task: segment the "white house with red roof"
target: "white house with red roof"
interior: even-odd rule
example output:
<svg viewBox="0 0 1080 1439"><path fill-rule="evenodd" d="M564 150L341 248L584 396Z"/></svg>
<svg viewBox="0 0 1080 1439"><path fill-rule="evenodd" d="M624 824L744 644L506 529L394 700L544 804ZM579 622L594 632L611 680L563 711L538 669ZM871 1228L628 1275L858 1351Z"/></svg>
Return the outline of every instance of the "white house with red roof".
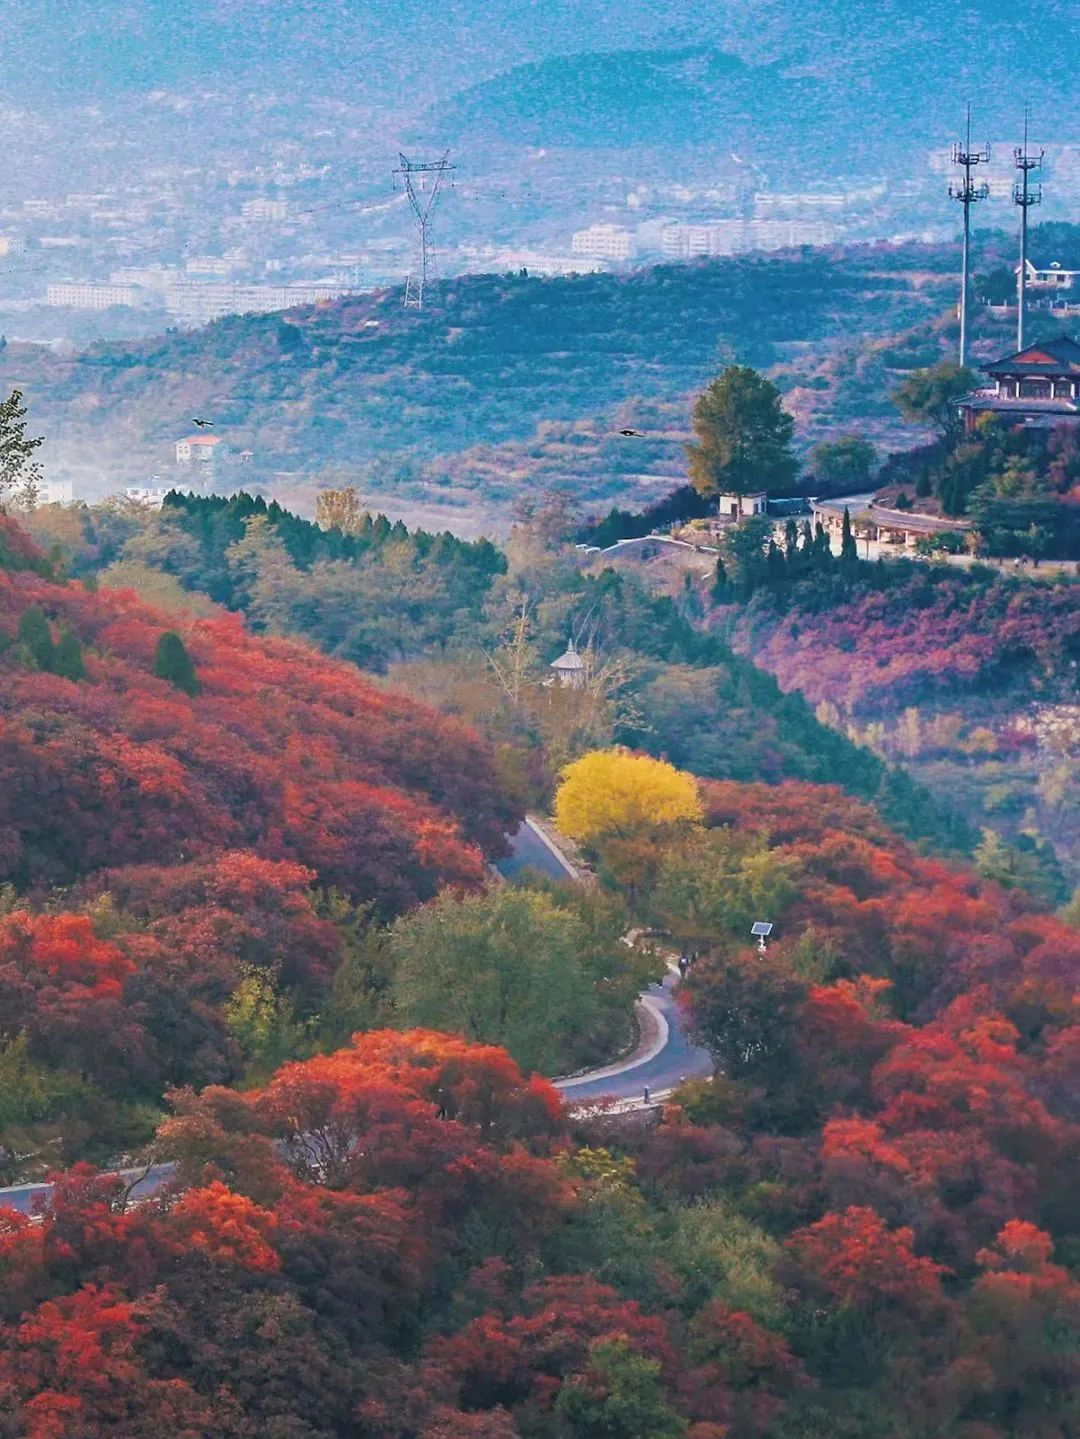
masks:
<svg viewBox="0 0 1080 1439"><path fill-rule="evenodd" d="M208 473L217 461L222 459L225 452L221 437L197 433L177 441L175 447L176 465L198 467Z"/></svg>

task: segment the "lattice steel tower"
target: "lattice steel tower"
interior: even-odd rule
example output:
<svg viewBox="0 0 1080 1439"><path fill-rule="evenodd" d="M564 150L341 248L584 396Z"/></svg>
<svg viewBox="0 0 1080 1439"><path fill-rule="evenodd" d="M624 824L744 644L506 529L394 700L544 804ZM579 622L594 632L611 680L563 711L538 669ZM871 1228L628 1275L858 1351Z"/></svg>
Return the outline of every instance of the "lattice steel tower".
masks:
<svg viewBox="0 0 1080 1439"><path fill-rule="evenodd" d="M990 148L988 144L976 152L971 149L971 108L968 104L965 142L954 144L952 158L954 163L963 168L963 178L959 183L950 185L948 194L963 205L963 249L960 309L960 365L966 365L968 348L968 317L970 282L970 217L971 205L989 196L989 187L984 183L976 184L973 179L973 170L978 165L990 160Z"/></svg>
<svg viewBox="0 0 1080 1439"><path fill-rule="evenodd" d="M1025 106L1023 146L1014 149L1015 167L1020 173L1020 178L1013 186L1013 201L1020 209L1020 249L1017 291L1017 351L1023 351L1025 343L1025 334L1028 239L1028 209L1042 202L1042 184L1030 185L1031 172L1041 169L1045 152L1041 149L1036 156L1030 152L1028 143L1029 107Z"/></svg>
<svg viewBox="0 0 1080 1439"><path fill-rule="evenodd" d="M452 183L456 167L448 162L448 150L435 162L412 162L399 152L399 167L393 174L402 177L405 191L414 214L417 231L416 265L407 278L403 303L405 308L422 309L428 288L436 279L436 256L432 235L432 220L444 179L450 174Z"/></svg>

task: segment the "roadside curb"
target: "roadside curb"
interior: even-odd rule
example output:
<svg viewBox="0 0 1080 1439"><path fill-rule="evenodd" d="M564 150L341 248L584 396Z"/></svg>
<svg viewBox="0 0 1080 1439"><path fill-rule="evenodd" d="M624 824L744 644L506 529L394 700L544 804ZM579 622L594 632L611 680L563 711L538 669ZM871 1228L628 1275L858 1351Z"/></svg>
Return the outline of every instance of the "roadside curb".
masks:
<svg viewBox="0 0 1080 1439"><path fill-rule="evenodd" d="M670 1033L668 1021L652 997L646 994L641 996L635 1004L635 1010L647 1010L656 1027L656 1035L627 1058L600 1068L586 1070L574 1075L550 1081L556 1088L565 1091L577 1085L591 1083L596 1080L612 1078L628 1073L650 1061L666 1047Z"/></svg>
<svg viewBox="0 0 1080 1439"><path fill-rule="evenodd" d="M531 816L526 815L523 822L540 840L553 856L565 870L569 878L580 881L581 873L577 866L565 855L548 835L542 825Z"/></svg>

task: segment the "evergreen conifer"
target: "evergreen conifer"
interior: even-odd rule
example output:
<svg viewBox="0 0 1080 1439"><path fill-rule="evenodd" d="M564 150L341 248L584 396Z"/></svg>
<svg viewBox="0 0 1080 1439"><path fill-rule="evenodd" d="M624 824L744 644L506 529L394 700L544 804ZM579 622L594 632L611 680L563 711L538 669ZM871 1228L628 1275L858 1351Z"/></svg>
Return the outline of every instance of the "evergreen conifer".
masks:
<svg viewBox="0 0 1080 1439"><path fill-rule="evenodd" d="M86 678L86 672L80 640L71 629L64 631L53 651L51 667L53 673L77 682Z"/></svg>
<svg viewBox="0 0 1080 1439"><path fill-rule="evenodd" d="M843 514L842 531L841 560L845 562L852 562L857 560L857 550L855 538L852 529L849 509L845 506Z"/></svg>
<svg viewBox="0 0 1080 1439"><path fill-rule="evenodd" d="M30 605L23 612L19 622L18 637L26 662L45 672L51 671L53 664L53 642L49 623L39 605Z"/></svg>
<svg viewBox="0 0 1080 1439"><path fill-rule="evenodd" d="M191 696L195 695L199 688L194 664L180 636L175 631L164 631L160 637L155 650L154 672L157 677L167 681L176 688Z"/></svg>

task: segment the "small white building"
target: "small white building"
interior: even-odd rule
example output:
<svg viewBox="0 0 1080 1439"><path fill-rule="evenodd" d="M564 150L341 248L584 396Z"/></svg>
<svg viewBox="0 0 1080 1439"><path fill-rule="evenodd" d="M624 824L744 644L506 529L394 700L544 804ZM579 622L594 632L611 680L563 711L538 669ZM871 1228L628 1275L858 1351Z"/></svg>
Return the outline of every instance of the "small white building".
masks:
<svg viewBox="0 0 1080 1439"><path fill-rule="evenodd" d="M177 442L175 448L177 465L197 467L208 471L212 469L216 459L220 453L219 448L222 443L220 437L200 433L189 436Z"/></svg>
<svg viewBox="0 0 1080 1439"><path fill-rule="evenodd" d="M1057 261L1045 266L1038 266L1029 259L1026 262L1026 284L1031 289L1040 289L1046 291L1074 290L1080 271L1066 269Z"/></svg>
<svg viewBox="0 0 1080 1439"><path fill-rule="evenodd" d="M170 491L167 487L148 486L130 486L125 488L124 498L134 504L140 505L148 509L161 509L165 499Z"/></svg>
<svg viewBox="0 0 1080 1439"><path fill-rule="evenodd" d="M718 513L723 516L732 516L736 519L765 514L768 502L766 492L755 492L747 494L723 493L718 496Z"/></svg>
<svg viewBox="0 0 1080 1439"><path fill-rule="evenodd" d="M550 667L558 684L563 687L579 688L583 686L586 677L585 660L578 651L572 638L565 653L551 663Z"/></svg>

